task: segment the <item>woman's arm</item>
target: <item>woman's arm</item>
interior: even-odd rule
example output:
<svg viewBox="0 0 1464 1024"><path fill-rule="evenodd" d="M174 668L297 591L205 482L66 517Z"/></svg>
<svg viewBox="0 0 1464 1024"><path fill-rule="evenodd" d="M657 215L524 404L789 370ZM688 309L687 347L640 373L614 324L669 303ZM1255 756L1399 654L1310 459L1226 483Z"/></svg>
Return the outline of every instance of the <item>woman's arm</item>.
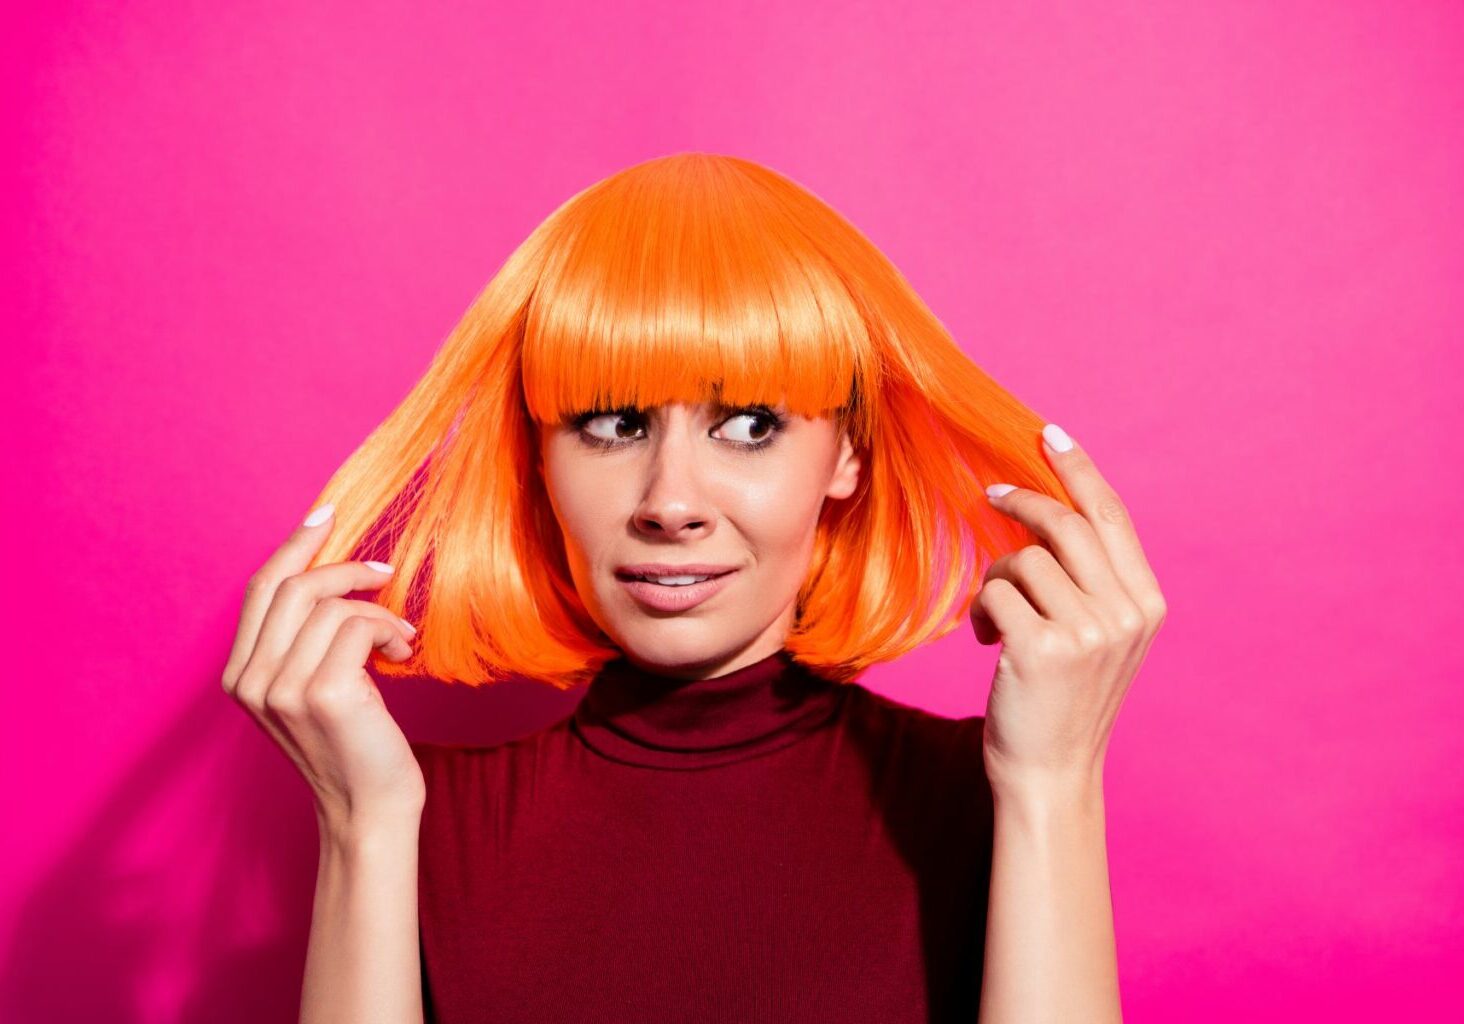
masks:
<svg viewBox="0 0 1464 1024"><path fill-rule="evenodd" d="M1073 504L1066 504L1045 493L1001 483L987 487L993 506L1033 532L1040 541L998 558L988 570L971 615L980 643L1002 643L983 729L983 759L994 802L993 843L983 990L979 1015L981 1024L1121 1022L1113 917L1106 858L1103 767L1117 714L1168 609L1125 506L1089 457L1061 428L1049 423L1042 429L1043 449Z"/></svg>
<svg viewBox="0 0 1464 1024"><path fill-rule="evenodd" d="M319 866L303 986L301 1024L422 1024L423 1018L417 901L420 814L354 828L335 827L322 822Z"/></svg>
<svg viewBox="0 0 1464 1024"><path fill-rule="evenodd" d="M374 602L346 597L351 592L383 588L394 569L376 561L326 563L310 568L334 525L333 506L325 505L311 512L249 580L233 646L221 676L222 689L244 708L302 774L312 792L320 834L320 854L300 1018L309 1024L337 1021L389 1021L393 1024L420 1024L423 1014L416 901L419 828L426 797L425 778L411 745L392 716L367 668L373 652L396 662L411 659L415 627Z"/></svg>
<svg viewBox="0 0 1464 1024"><path fill-rule="evenodd" d="M1105 843L1105 818L1101 780L1021 794L996 794L994 838L979 1024L1075 1024L1121 1022L1114 928Z"/></svg>

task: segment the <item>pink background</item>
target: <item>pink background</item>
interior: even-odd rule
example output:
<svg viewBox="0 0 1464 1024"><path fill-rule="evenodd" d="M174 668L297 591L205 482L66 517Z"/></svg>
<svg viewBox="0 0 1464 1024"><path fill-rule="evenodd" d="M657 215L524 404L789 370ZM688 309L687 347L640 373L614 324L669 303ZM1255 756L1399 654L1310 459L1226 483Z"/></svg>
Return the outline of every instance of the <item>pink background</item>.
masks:
<svg viewBox="0 0 1464 1024"><path fill-rule="evenodd" d="M693 149L744 155L794 176L846 214L892 257L977 362L1086 446L1133 509L1172 612L1124 707L1108 764L1109 849L1128 1021L1440 1019L1464 996L1464 801L1461 797L1461 282L1464 278L1464 8L1448 3L889 4L580 4L432 12L416 4L52 4L2 44L12 158L2 166L10 248L5 513L12 565L0 943L0 1016L7 1021L287 1020L296 1014L316 862L315 825L304 781L218 685L246 577L302 516L325 478L402 396L507 252L573 191L646 157ZM490 741L524 733L568 712L578 697L524 684L490 692L402 683L387 694L411 738ZM865 677L871 688L952 716L982 712L995 656L964 630Z"/></svg>

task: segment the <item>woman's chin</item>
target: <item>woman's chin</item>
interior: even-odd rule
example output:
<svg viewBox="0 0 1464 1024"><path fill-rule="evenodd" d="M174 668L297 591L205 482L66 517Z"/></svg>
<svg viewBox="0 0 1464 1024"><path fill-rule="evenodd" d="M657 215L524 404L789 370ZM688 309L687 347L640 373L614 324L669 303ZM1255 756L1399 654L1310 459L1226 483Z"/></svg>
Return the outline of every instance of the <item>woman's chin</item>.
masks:
<svg viewBox="0 0 1464 1024"><path fill-rule="evenodd" d="M626 625L620 632L617 644L626 654L639 663L671 669L695 669L725 656L725 636L718 633L713 623L659 620L638 622Z"/></svg>

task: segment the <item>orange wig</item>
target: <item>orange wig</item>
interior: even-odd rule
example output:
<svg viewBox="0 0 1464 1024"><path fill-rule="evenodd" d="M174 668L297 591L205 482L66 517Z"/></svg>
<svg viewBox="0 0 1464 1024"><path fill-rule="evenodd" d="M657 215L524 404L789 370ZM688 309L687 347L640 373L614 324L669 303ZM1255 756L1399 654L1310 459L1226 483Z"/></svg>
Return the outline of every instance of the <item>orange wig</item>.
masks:
<svg viewBox="0 0 1464 1024"><path fill-rule="evenodd" d="M566 689L583 683L619 651L588 614L574 586L539 464L537 430L586 410L671 403L784 404L794 415L834 417L862 458L858 488L847 500L825 502L786 648L799 663L841 683L955 629L966 618L989 562L1035 538L989 505L984 485L1004 480L1070 502L1039 447L1043 421L971 361L891 262L860 231L805 187L757 163L725 155L681 153L644 161L586 188L561 205L514 251L457 323L411 391L334 473L317 500L336 504L336 523L313 565L357 557L385 558L397 571L376 600L420 627L411 660L397 664L374 654L374 667L386 677L422 676L477 685L517 675Z"/></svg>

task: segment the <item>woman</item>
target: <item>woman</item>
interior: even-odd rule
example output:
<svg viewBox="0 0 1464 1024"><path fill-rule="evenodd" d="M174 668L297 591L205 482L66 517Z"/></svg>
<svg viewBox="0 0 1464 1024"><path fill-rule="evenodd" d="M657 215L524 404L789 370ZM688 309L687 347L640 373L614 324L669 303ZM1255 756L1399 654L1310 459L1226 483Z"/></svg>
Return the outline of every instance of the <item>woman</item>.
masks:
<svg viewBox="0 0 1464 1024"><path fill-rule="evenodd" d="M600 182L564 203L517 249L459 323L420 382L329 481L317 509L252 578L223 683L296 763L314 791L323 841L301 1011L304 1021L420 1020L1119 1020L1120 1012L1103 828L1102 763L1118 708L1166 609L1121 501L1062 429L1042 421L972 364L897 271L861 233L806 189L748 160L691 152L645 162ZM364 667L479 685L515 675L588 691L571 716L525 738L483 749L407 742ZM948 720L871 693L857 675L949 632L968 616L980 642L1003 644L985 717Z"/></svg>

